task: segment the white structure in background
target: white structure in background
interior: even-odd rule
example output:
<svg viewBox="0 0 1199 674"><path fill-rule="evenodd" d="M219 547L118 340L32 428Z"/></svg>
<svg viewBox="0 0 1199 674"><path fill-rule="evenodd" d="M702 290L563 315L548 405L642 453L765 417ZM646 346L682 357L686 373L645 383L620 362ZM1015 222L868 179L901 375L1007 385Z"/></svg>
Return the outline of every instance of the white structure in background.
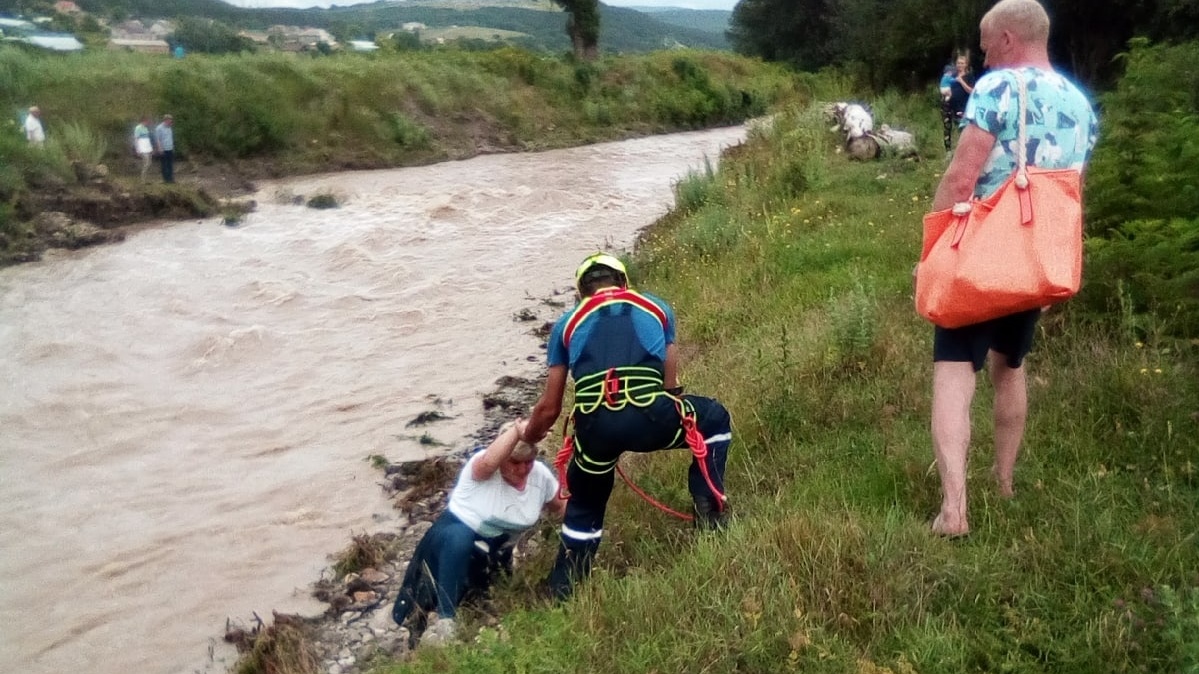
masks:
<svg viewBox="0 0 1199 674"><path fill-rule="evenodd" d="M0 38L4 41L25 43L41 48L54 51L70 52L83 50L84 46L75 36L67 33L55 33L39 31L38 26L34 23L20 19L0 18Z"/></svg>

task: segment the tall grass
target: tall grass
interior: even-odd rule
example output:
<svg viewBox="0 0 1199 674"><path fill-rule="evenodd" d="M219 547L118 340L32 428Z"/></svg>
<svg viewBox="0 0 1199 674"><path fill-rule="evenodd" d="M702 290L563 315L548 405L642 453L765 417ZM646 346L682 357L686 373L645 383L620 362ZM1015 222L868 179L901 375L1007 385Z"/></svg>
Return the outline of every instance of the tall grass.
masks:
<svg viewBox="0 0 1199 674"><path fill-rule="evenodd" d="M696 534L618 487L610 504L597 573L563 606L540 604L530 587L550 563L551 542L499 599L507 609L501 629L467 627L477 638L456 649L420 651L412 663L380 666L382 672L965 672L1199 672L1199 345L1159 331L1130 330L1119 315L1088 315L1080 303L1052 311L1041 324L1037 347L1029 359L1031 412L1013 500L998 498L989 475L993 436L988 385L979 383L969 475L973 532L965 541L945 541L927 530L941 498L928 435L932 331L912 310L911 270L920 244L920 215L928 208L943 162L891 159L865 164L845 161L816 109L800 107L778 117L712 172L691 175L678 186L679 208L644 237L633 263L636 284L671 300L680 318L680 342L686 346L682 377L690 391L719 397L733 412L736 432L727 481L737 521L725 535ZM637 482L668 502L686 503L684 455L625 458ZM894 99L882 106L899 126L924 124L922 105Z"/></svg>
<svg viewBox="0 0 1199 674"><path fill-rule="evenodd" d="M16 113L34 103L42 108L49 138L54 138L70 124L93 130L107 143L109 160L127 154L132 127L141 116L175 115L178 154L205 159L269 159L285 172L328 170L340 166L380 166L419 162L476 151L478 127L499 131L495 140L510 149L540 149L642 133L744 121L794 92L789 75L783 69L727 54L698 52L608 58L587 67L511 48L488 52L421 52L312 58L278 54L213 56L193 55L181 60L134 54L102 52L48 56L0 48L0 109Z"/></svg>

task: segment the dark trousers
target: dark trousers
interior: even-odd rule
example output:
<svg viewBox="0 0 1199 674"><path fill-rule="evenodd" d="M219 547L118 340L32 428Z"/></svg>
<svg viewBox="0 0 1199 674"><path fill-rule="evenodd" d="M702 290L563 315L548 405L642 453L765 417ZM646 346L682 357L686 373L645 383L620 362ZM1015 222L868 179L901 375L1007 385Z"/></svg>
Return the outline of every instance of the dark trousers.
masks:
<svg viewBox="0 0 1199 674"><path fill-rule="evenodd" d="M160 153L161 172L164 183L174 183L173 172L173 150L167 150Z"/></svg>
<svg viewBox="0 0 1199 674"><path fill-rule="evenodd" d="M947 152L951 150L952 146L953 129L961 123L963 115L963 111L956 111L947 103L943 103L941 107L943 125L944 129L944 147Z"/></svg>
<svg viewBox="0 0 1199 674"><path fill-rule="evenodd" d="M426 613L435 609L441 618L455 618L457 607L469 592L485 593L499 573L511 569L511 547L507 546L507 535L491 539L483 539L447 509L435 522L420 541L409 564L393 609L393 619L401 626L415 607ZM481 542L489 549L485 552L476 542Z"/></svg>
<svg viewBox="0 0 1199 674"><path fill-rule="evenodd" d="M624 451L643 453L688 447L681 432L682 420L674 402L666 396L661 396L645 408L629 406L620 411L612 411L601 407L592 414L575 416L575 453L568 468L567 479L570 494L563 523L560 550L549 580L551 590L560 598L571 595L573 582L589 575L594 557L600 543L607 503L614 485L615 463ZM697 396L685 396L685 400L694 410L698 428L706 443L708 454L705 460L709 475L718 491L724 492L723 479L731 435L731 419L726 409L714 399ZM688 473L688 489L694 499L718 499L709 488L697 461L693 456Z"/></svg>

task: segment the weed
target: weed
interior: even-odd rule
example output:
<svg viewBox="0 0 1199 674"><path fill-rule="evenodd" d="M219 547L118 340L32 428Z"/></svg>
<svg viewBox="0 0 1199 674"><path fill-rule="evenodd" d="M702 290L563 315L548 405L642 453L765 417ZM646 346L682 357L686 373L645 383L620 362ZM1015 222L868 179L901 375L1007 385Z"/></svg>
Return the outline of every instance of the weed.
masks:
<svg viewBox="0 0 1199 674"><path fill-rule="evenodd" d="M332 569L337 579L341 579L352 573L358 573L367 568L377 568L385 561L386 544L380 539L364 534L353 536L350 546L336 556Z"/></svg>
<svg viewBox="0 0 1199 674"><path fill-rule="evenodd" d="M241 654L233 670L237 674L318 674L319 662L310 634L310 629L302 618L275 613L273 625L264 626L261 621L251 632L231 631L226 633L226 640L234 642Z"/></svg>

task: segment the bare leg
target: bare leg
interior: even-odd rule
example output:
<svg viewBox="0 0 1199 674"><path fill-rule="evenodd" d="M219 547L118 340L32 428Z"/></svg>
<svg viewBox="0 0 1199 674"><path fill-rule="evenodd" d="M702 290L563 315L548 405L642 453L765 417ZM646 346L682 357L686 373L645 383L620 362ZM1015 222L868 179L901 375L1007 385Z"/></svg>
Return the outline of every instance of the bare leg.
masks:
<svg viewBox="0 0 1199 674"><path fill-rule="evenodd" d="M1001 497L1010 497L1014 494L1013 485L1013 475L1025 428L1027 415L1027 393L1026 374L1023 366L1014 369L1007 366L1004 356L993 351L989 354L991 379L995 390L994 405L995 460L993 471Z"/></svg>
<svg viewBox="0 0 1199 674"><path fill-rule="evenodd" d="M940 512L932 524L933 532L945 535L961 535L969 532L967 513L966 480L967 457L971 432L970 411L976 379L972 364L968 362L935 362L933 379L932 430L933 447L940 476L943 496Z"/></svg>

